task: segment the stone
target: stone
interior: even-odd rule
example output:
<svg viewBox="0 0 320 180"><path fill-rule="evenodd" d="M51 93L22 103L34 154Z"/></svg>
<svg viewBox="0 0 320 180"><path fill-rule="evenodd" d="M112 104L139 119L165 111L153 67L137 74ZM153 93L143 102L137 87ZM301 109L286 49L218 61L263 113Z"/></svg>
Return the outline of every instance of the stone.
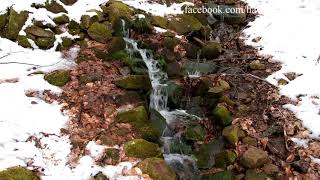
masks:
<svg viewBox="0 0 320 180"><path fill-rule="evenodd" d="M199 141L203 141L205 140L206 132L205 128L200 125L195 125L197 126L191 126L187 127L185 132L184 135L186 139L186 140Z"/></svg>
<svg viewBox="0 0 320 180"><path fill-rule="evenodd" d="M32 171L22 167L12 167L5 170L1 171L0 172L0 179L3 180L40 180L40 179L36 174L36 173Z"/></svg>
<svg viewBox="0 0 320 180"><path fill-rule="evenodd" d="M275 174L279 172L279 170L278 166L277 166L273 164L266 164L263 166L263 170L266 174L271 175Z"/></svg>
<svg viewBox="0 0 320 180"><path fill-rule="evenodd" d="M197 159L197 164L198 168L203 169L207 169L212 168L215 164L215 156L223 151L224 145L225 145L223 140L221 139L217 139L219 140L213 140L209 142L206 144L202 144L198 149L194 151L194 155Z"/></svg>
<svg viewBox="0 0 320 180"><path fill-rule="evenodd" d="M111 38L112 36L111 31L106 25L96 22L92 24L88 30L88 35L93 39L99 42L104 43L108 42Z"/></svg>
<svg viewBox="0 0 320 180"><path fill-rule="evenodd" d="M41 49L49 49L53 47L54 46L55 38L56 37L38 37L35 42L37 46Z"/></svg>
<svg viewBox="0 0 320 180"><path fill-rule="evenodd" d="M253 146L257 146L257 141L253 138L249 136L247 136L243 138L242 141L245 145L246 144Z"/></svg>
<svg viewBox="0 0 320 180"><path fill-rule="evenodd" d="M286 80L282 78L278 80L278 85L283 85L283 86L288 84L289 82Z"/></svg>
<svg viewBox="0 0 320 180"><path fill-rule="evenodd" d="M72 5L78 1L76 0L59 0L66 5Z"/></svg>
<svg viewBox="0 0 320 180"><path fill-rule="evenodd" d="M91 82L100 81L102 80L102 75L97 73L92 73L88 74L82 74L79 78L79 83L84 85Z"/></svg>
<svg viewBox="0 0 320 180"><path fill-rule="evenodd" d="M27 37L22 35L20 35L17 37L17 41L19 45L25 48L32 48L31 44L29 43L31 42L29 42Z"/></svg>
<svg viewBox="0 0 320 180"><path fill-rule="evenodd" d="M200 58L204 58L208 60L211 60L217 58L221 54L222 50L221 44L217 42L209 42L207 43L202 47L201 51Z"/></svg>
<svg viewBox="0 0 320 180"><path fill-rule="evenodd" d="M178 178L175 173L166 163L163 159L157 158L147 158L138 164L137 167L141 169L141 170L144 174L148 174L153 180L177 180Z"/></svg>
<svg viewBox="0 0 320 180"><path fill-rule="evenodd" d="M151 19L151 23L152 25L166 29L167 29L168 25L168 20L166 18L159 16L152 16Z"/></svg>
<svg viewBox="0 0 320 180"><path fill-rule="evenodd" d="M237 157L236 153L232 152L234 151L227 150L225 151L224 151L218 154L215 158L215 166L219 168L225 168L229 165L233 164L236 161Z"/></svg>
<svg viewBox="0 0 320 180"><path fill-rule="evenodd" d="M122 78L118 79L114 81L115 85L122 88L132 90L150 90L151 86L151 83L149 77L146 75L129 75Z"/></svg>
<svg viewBox="0 0 320 180"><path fill-rule="evenodd" d="M230 125L230 126L225 127L222 132L222 135L229 143L233 145L237 143L239 140L239 136L241 135L241 131L238 127L234 125Z"/></svg>
<svg viewBox="0 0 320 180"><path fill-rule="evenodd" d="M310 162L309 164L306 160L302 159L297 161L296 161L291 164L291 165L295 171L299 172L300 173L305 173L303 174L307 173L310 166Z"/></svg>
<svg viewBox="0 0 320 180"><path fill-rule="evenodd" d="M174 50L174 47L179 43L179 39L175 38L165 37L163 41L163 46L171 50Z"/></svg>
<svg viewBox="0 0 320 180"><path fill-rule="evenodd" d="M73 41L71 38L65 37L63 37L61 38L62 42L61 44L63 48L68 48L72 46L74 42Z"/></svg>
<svg viewBox="0 0 320 180"><path fill-rule="evenodd" d="M68 13L66 9L64 9L64 7L56 1L54 0L50 0L52 1L47 1L45 4L45 8L49 11L56 14L59 13Z"/></svg>
<svg viewBox="0 0 320 180"><path fill-rule="evenodd" d="M160 149L159 145L151 142L149 142L143 139L134 139L134 140L127 142L124 145L124 151L127 157L143 158L142 159L153 157L161 157L162 155L161 149Z"/></svg>
<svg viewBox="0 0 320 180"><path fill-rule="evenodd" d="M154 28L153 26L148 19L144 18L136 18L134 22L133 23L133 29L137 32L141 33L145 33L149 34L153 32Z"/></svg>
<svg viewBox="0 0 320 180"><path fill-rule="evenodd" d="M223 105L222 104L218 104L214 110L213 109L213 114L216 119L224 126L227 126L231 124L232 123L232 119L231 114L227 108Z"/></svg>
<svg viewBox="0 0 320 180"><path fill-rule="evenodd" d="M112 23L119 18L123 18L124 17L128 19L133 15L133 11L129 8L129 6L119 1L111 1L107 3L105 7L102 7L103 12L108 15L109 21Z"/></svg>
<svg viewBox="0 0 320 180"><path fill-rule="evenodd" d="M113 37L109 43L110 47L108 50L111 54L112 53L123 50L126 48L126 43L122 37Z"/></svg>
<svg viewBox="0 0 320 180"><path fill-rule="evenodd" d="M185 64L184 64L182 68L183 69L182 74L186 76L191 74L191 75L195 74L206 75L216 73L218 70L218 68L216 64L214 63L206 62L202 63L196 62L189 62Z"/></svg>
<svg viewBox="0 0 320 180"><path fill-rule="evenodd" d="M184 45L183 43L183 46L186 52L186 57L188 58L195 59L199 58L198 55L198 54L200 55L199 53L200 47L197 46L193 44L189 43L185 43Z"/></svg>
<svg viewBox="0 0 320 180"><path fill-rule="evenodd" d="M94 176L94 180L108 180L110 179L101 172L99 172Z"/></svg>
<svg viewBox="0 0 320 180"><path fill-rule="evenodd" d="M166 63L171 63L176 62L181 59L181 56L179 52L176 52L167 48L163 48L161 52L161 54L163 57Z"/></svg>
<svg viewBox="0 0 320 180"><path fill-rule="evenodd" d="M103 161L110 165L117 165L120 161L120 150L116 148L107 148L104 153Z"/></svg>
<svg viewBox="0 0 320 180"><path fill-rule="evenodd" d="M115 118L117 122L124 123L133 123L131 122L138 123L144 123L148 121L148 115L146 110L144 106L139 106L135 108L127 111L121 112L118 113Z"/></svg>
<svg viewBox="0 0 320 180"><path fill-rule="evenodd" d="M80 24L73 20L71 20L68 25L68 32L72 35L77 35L79 34L81 29Z"/></svg>
<svg viewBox="0 0 320 180"><path fill-rule="evenodd" d="M0 29L6 28L5 27L8 21L8 13L6 12L7 13L0 14Z"/></svg>
<svg viewBox="0 0 320 180"><path fill-rule="evenodd" d="M175 77L179 77L181 72L179 71L181 71L181 67L179 63L177 62L171 62L173 63L168 63L166 66L166 70L168 75L170 78Z"/></svg>
<svg viewBox="0 0 320 180"><path fill-rule="evenodd" d="M279 157L284 159L287 158L288 154L288 152L286 148L285 141L284 137L275 137L277 138L270 137L268 141L267 146L268 150L273 154L277 155Z"/></svg>
<svg viewBox="0 0 320 180"><path fill-rule="evenodd" d="M88 29L92 23L91 23L90 19L91 21L91 17L88 15L82 15L80 21L80 25L82 29Z"/></svg>
<svg viewBox="0 0 320 180"><path fill-rule="evenodd" d="M55 86L62 86L69 82L71 80L70 73L69 71L65 70L58 70L51 72L45 75L44 78L49 83Z"/></svg>
<svg viewBox="0 0 320 180"><path fill-rule="evenodd" d="M189 33L193 31L198 31L201 29L202 25L196 18L191 15L185 14L180 14L169 18L169 21L168 28L175 31L179 34L183 34L184 35Z"/></svg>
<svg viewBox="0 0 320 180"><path fill-rule="evenodd" d="M245 180L265 180L267 177L267 175L263 173L259 173L252 169L250 169L246 171Z"/></svg>
<svg viewBox="0 0 320 180"><path fill-rule="evenodd" d="M182 98L183 98L184 94L184 89L182 85L180 85L173 81L168 81L167 83L167 87L166 87L168 95L168 104L170 108L175 109L181 108L180 107Z"/></svg>
<svg viewBox="0 0 320 180"><path fill-rule="evenodd" d="M150 109L150 119L152 126L160 132L163 132L167 126L167 123L165 118L157 111L153 109Z"/></svg>
<svg viewBox="0 0 320 180"><path fill-rule="evenodd" d="M175 139L175 140L172 141L174 142L170 142L169 151L170 153L175 154L175 153L178 154L191 155L192 153L192 146L187 144L184 140L179 139Z"/></svg>
<svg viewBox="0 0 320 180"><path fill-rule="evenodd" d="M37 26L34 25L27 27L25 30L26 33L37 37L41 37L52 38L54 37L54 33L52 31L48 30L46 30Z"/></svg>
<svg viewBox="0 0 320 180"><path fill-rule="evenodd" d="M5 33L5 37L11 40L16 40L20 31L27 20L28 16L28 12L24 11L19 12L21 13L16 12L13 8L10 8L8 20L8 22L4 31Z"/></svg>
<svg viewBox="0 0 320 180"><path fill-rule="evenodd" d="M64 14L63 15L56 17L53 19L54 22L59 25L69 23L69 21L70 21L68 16Z"/></svg>
<svg viewBox="0 0 320 180"><path fill-rule="evenodd" d="M235 180L235 178L234 174L230 171L221 171L217 173L216 173L213 175L204 176L200 179L203 180Z"/></svg>
<svg viewBox="0 0 320 180"><path fill-rule="evenodd" d="M260 167L269 161L268 154L268 153L260 149L251 146L243 155L240 160L241 165L248 168L256 168Z"/></svg>
<svg viewBox="0 0 320 180"><path fill-rule="evenodd" d="M265 70L266 68L266 66L258 60L254 60L256 61L252 61L249 65L250 69L255 70Z"/></svg>

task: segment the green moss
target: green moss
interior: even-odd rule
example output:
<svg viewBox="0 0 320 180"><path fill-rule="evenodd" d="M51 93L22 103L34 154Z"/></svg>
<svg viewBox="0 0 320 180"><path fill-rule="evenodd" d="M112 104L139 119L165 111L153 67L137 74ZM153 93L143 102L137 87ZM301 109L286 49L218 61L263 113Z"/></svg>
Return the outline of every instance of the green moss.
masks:
<svg viewBox="0 0 320 180"><path fill-rule="evenodd" d="M203 141L205 138L206 132L204 128L200 125L196 125L198 126L191 126L187 128L184 134L186 139L188 140L199 141Z"/></svg>
<svg viewBox="0 0 320 180"><path fill-rule="evenodd" d="M137 127L138 130L141 135L142 138L148 141L153 142L159 143L159 139L161 134L160 135L160 131L151 126L151 125L149 122L147 123L143 126L141 127Z"/></svg>
<svg viewBox="0 0 320 180"><path fill-rule="evenodd" d="M181 14L170 18L168 28L175 31L180 34L186 34L193 31L198 31L201 29L202 25L196 18L190 15L185 14Z"/></svg>
<svg viewBox="0 0 320 180"><path fill-rule="evenodd" d="M5 30L6 36L8 39L15 40L17 37L19 33L26 21L28 17L28 12L24 11L22 11L19 13L17 13L12 7L9 12L8 24L7 25Z"/></svg>
<svg viewBox="0 0 320 180"><path fill-rule="evenodd" d="M0 179L3 180L40 180L40 179L34 172L21 167L14 167L0 172Z"/></svg>
<svg viewBox="0 0 320 180"><path fill-rule="evenodd" d="M109 27L103 24L95 22L90 27L88 31L88 35L93 39L97 41L102 43L106 43L107 41L111 39L112 36L111 29L109 29Z"/></svg>
<svg viewBox="0 0 320 180"><path fill-rule="evenodd" d="M117 19L123 17L125 17L129 19L133 13L133 12L129 7L129 6L119 1L109 1L111 2L107 3L106 7L102 8L104 12L105 13L107 14L110 22L112 23Z"/></svg>
<svg viewBox="0 0 320 180"><path fill-rule="evenodd" d="M20 35L17 37L17 41L19 45L25 48L32 48L32 47L29 41L28 42L28 38L25 36Z"/></svg>
<svg viewBox="0 0 320 180"><path fill-rule="evenodd" d="M141 169L141 170L144 174L148 174L153 180L177 180L178 178L174 171L169 167L163 159L157 158L147 158L138 164L137 167Z"/></svg>
<svg viewBox="0 0 320 180"><path fill-rule="evenodd" d="M120 150L115 148L109 148L105 150L104 159L104 160L108 160L106 161L111 163L109 164L115 165L119 163L120 161Z"/></svg>
<svg viewBox="0 0 320 180"><path fill-rule="evenodd" d="M237 126L231 125L232 126L225 127L222 132L223 137L225 137L228 142L233 145L238 142L240 133L241 132L239 128Z"/></svg>
<svg viewBox="0 0 320 180"><path fill-rule="evenodd" d="M202 58L206 58L207 60L211 60L218 57L222 51L222 48L220 43L214 42L210 42L208 43L201 49L201 53L200 57Z"/></svg>
<svg viewBox="0 0 320 180"><path fill-rule="evenodd" d="M149 90L151 87L151 83L149 77L146 75L129 75L122 78L118 79L114 81L115 85L116 85L119 87L130 90Z"/></svg>
<svg viewBox="0 0 320 180"><path fill-rule="evenodd" d="M73 20L71 20L68 25L68 32L72 35L76 35L80 33L81 27L80 29L80 24Z"/></svg>
<svg viewBox="0 0 320 180"><path fill-rule="evenodd" d="M167 49L173 50L175 46L179 43L179 39L175 38L165 37L163 41L163 43L164 47L169 48Z"/></svg>
<svg viewBox="0 0 320 180"><path fill-rule="evenodd" d="M52 1L47 0L45 4L45 8L49 11L53 13L67 13L67 12L62 5L61 5L54 0L50 0Z"/></svg>
<svg viewBox="0 0 320 180"><path fill-rule="evenodd" d="M146 110L144 106L140 106L131 110L123 112L118 113L115 118L117 122L126 123L130 123L134 122L139 123L144 123L148 121L148 115Z"/></svg>
<svg viewBox="0 0 320 180"><path fill-rule="evenodd" d="M133 28L136 32L143 33L152 33L154 29L150 22L147 18L137 18L133 23Z"/></svg>
<svg viewBox="0 0 320 180"><path fill-rule="evenodd" d="M213 114L218 121L223 125L226 126L231 124L232 123L232 119L231 114L228 109L224 106L220 104L213 110Z"/></svg>
<svg viewBox="0 0 320 180"><path fill-rule="evenodd" d="M109 43L110 45L109 52L112 53L123 50L126 48L126 43L122 37L113 37L111 41Z"/></svg>
<svg viewBox="0 0 320 180"><path fill-rule="evenodd" d="M45 75L44 78L49 83L56 86L62 86L69 82L71 80L70 73L69 71L65 70L58 70L54 71Z"/></svg>
<svg viewBox="0 0 320 180"><path fill-rule="evenodd" d="M142 158L142 159L146 158L155 157L161 157L162 155L162 153L160 148L158 144L152 143L147 141L143 139L136 139L125 143L124 148L125 154L129 157Z"/></svg>
<svg viewBox="0 0 320 180"><path fill-rule="evenodd" d="M62 15L60 16L56 17L52 20L57 24L65 24L69 22L69 17L66 15Z"/></svg>
<svg viewBox="0 0 320 180"><path fill-rule="evenodd" d="M155 26L161 27L162 28L167 29L168 25L168 20L166 18L159 16L152 16L151 19L151 24Z"/></svg>
<svg viewBox="0 0 320 180"><path fill-rule="evenodd" d="M215 166L219 168L225 168L229 165L233 164L237 158L237 155L232 151L226 150L226 151L219 153L215 158Z"/></svg>
<svg viewBox="0 0 320 180"><path fill-rule="evenodd" d="M5 14L1 14L0 17L0 29L6 28L5 27L8 21L8 13L3 13Z"/></svg>
<svg viewBox="0 0 320 180"><path fill-rule="evenodd" d="M90 21L91 17L88 15L83 15L81 16L80 25L82 29L88 29L89 28L91 24Z"/></svg>
<svg viewBox="0 0 320 180"><path fill-rule="evenodd" d="M73 42L73 40L71 38L65 37L60 38L62 39L62 47L64 48L68 48L72 46Z"/></svg>
<svg viewBox="0 0 320 180"><path fill-rule="evenodd" d="M54 46L55 38L56 37L40 37L38 38L37 38L35 42L38 47L42 49L48 49Z"/></svg>

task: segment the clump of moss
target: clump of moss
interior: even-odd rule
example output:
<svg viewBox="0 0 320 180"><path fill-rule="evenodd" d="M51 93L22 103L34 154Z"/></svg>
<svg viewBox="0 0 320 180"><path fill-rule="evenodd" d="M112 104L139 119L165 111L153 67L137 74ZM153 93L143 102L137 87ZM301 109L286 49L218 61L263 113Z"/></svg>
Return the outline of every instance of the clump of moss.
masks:
<svg viewBox="0 0 320 180"><path fill-rule="evenodd" d="M25 48L32 48L32 47L29 41L28 42L28 38L25 36L20 35L17 37L17 41L19 45Z"/></svg>
<svg viewBox="0 0 320 180"><path fill-rule="evenodd" d="M56 86L62 86L69 82L71 80L70 73L69 71L65 70L58 70L54 71L45 75L44 78L49 83Z"/></svg>
<svg viewBox="0 0 320 180"><path fill-rule="evenodd" d="M40 180L40 179L33 171L25 169L26 168L18 167L13 167L6 170L0 172L0 179L3 180Z"/></svg>
<svg viewBox="0 0 320 180"><path fill-rule="evenodd" d="M152 143L147 141L143 139L135 139L126 143L125 142L124 148L125 154L129 157L142 158L157 157L161 157L162 155L161 149L160 148L158 144Z"/></svg>
<svg viewBox="0 0 320 180"><path fill-rule="evenodd" d="M148 158L138 164L138 166L142 171L144 173L149 175L152 179L157 180L174 180L178 179L177 176L173 170L167 165L163 159L157 158Z"/></svg>
<svg viewBox="0 0 320 180"><path fill-rule="evenodd" d="M115 165L119 163L120 161L120 153L119 149L113 148L110 148L106 149L105 153L104 160L108 162L108 164Z"/></svg>

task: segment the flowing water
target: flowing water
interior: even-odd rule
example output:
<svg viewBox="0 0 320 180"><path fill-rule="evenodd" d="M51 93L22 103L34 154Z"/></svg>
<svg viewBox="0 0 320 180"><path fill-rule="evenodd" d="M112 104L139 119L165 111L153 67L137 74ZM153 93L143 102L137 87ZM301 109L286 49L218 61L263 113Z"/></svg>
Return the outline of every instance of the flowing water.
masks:
<svg viewBox="0 0 320 180"><path fill-rule="evenodd" d="M181 132L176 132L169 127L175 126L178 121L182 123L187 123L183 121L193 120L197 120L200 118L198 117L187 113L183 110L179 110L169 111L167 107L168 96L167 91L167 85L166 83L168 79L167 73L163 71L158 61L153 58L153 54L148 50L144 49L139 49L136 41L129 38L128 31L124 29L124 32L127 36L124 38L127 44L127 51L132 55L138 52L146 65L148 70L148 74L151 82L152 87L152 91L150 95L150 108L157 111L166 119L167 127L162 134L161 139L163 143L163 147L164 158L167 164L173 168L182 180L197 179L196 175L197 171L194 159L189 156L183 154L171 153L171 145L175 140L179 140ZM125 27L124 20L123 23L123 27Z"/></svg>

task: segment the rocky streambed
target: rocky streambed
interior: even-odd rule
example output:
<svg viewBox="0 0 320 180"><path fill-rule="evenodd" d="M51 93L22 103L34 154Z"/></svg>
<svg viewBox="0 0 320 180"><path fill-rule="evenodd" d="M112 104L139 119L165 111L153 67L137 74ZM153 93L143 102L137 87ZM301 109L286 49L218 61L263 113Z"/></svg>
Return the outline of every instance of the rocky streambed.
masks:
<svg viewBox="0 0 320 180"><path fill-rule="evenodd" d="M48 99L58 101L64 106L62 110L69 112L70 120L67 128L61 129L61 133L69 135L72 147L70 164L76 164L80 157L87 154L86 147L91 140L106 147L95 163L101 166L114 165L127 161L135 163L135 168L123 172L124 176L137 176L141 178L158 180L183 179L261 179L317 178L317 165L310 163L310 159L296 149L286 134L285 121L297 121L292 114L281 108L288 100L278 96L276 88L263 79L279 68L278 64L270 63L268 57L257 56L257 50L244 44L241 38L241 31L250 21L254 20L255 14L210 14L202 13L159 16L128 6L124 1L109 1L96 9L89 10L95 15L82 15L79 22L68 17L68 12L61 3L70 6L77 1L49 1L44 4L32 4L35 9L46 9L53 13L66 13L52 19L53 23L33 21L25 25L29 12L17 12L12 8L0 16L1 36L12 40L26 48L54 49L68 54L70 48L80 48L76 61L77 65L70 70L63 69L44 74L43 78L51 84L62 88L62 94L57 96L49 92L42 92ZM194 5L187 4L179 8L208 6L212 8L216 6L246 8L245 4L239 1L196 1ZM16 177L16 170L27 179L39 179L31 172L19 167L0 172L0 177ZM112 179L101 172L97 172L91 175L93 179ZM26 35L19 34L20 30L24 31ZM31 75L43 74L39 71ZM30 96L40 96L36 93Z"/></svg>

